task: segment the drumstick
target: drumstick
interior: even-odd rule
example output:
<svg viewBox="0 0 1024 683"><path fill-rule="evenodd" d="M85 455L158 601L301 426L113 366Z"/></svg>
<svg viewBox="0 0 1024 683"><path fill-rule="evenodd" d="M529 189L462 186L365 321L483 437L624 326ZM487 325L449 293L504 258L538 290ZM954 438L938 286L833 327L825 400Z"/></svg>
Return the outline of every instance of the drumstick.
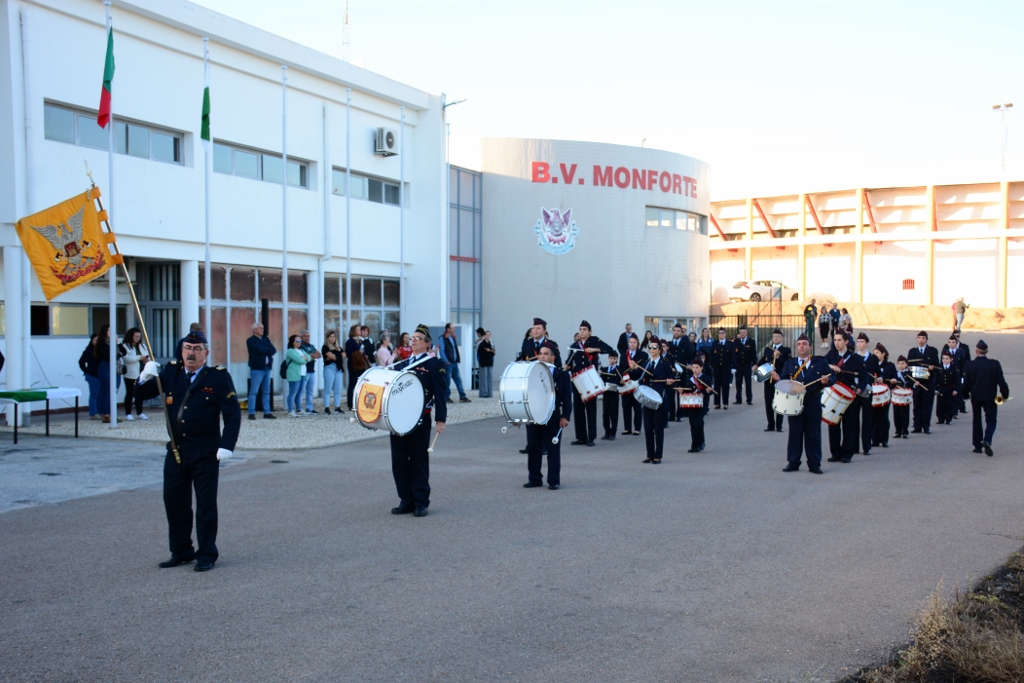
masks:
<svg viewBox="0 0 1024 683"><path fill-rule="evenodd" d="M563 428L561 427L560 427L558 432L555 437L552 438L552 444L556 446L559 442L559 437L561 433Z"/></svg>
<svg viewBox="0 0 1024 683"><path fill-rule="evenodd" d="M430 447L427 450L428 453L432 453L434 450L434 445L436 442L441 432L439 431L435 433L435 436L432 442Z"/></svg>
<svg viewBox="0 0 1024 683"><path fill-rule="evenodd" d="M830 375L824 375L813 381L806 383L802 383L803 387L808 387L816 383L821 382L830 378Z"/></svg>

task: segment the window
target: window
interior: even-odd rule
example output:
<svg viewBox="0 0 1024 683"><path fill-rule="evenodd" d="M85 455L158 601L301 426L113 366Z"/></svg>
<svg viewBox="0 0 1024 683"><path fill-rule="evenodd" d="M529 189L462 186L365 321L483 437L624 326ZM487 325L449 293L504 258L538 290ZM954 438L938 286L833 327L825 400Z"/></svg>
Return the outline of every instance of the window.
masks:
<svg viewBox="0 0 1024 683"><path fill-rule="evenodd" d="M391 332L393 343L397 344L400 331L400 288L398 280L375 277L352 277L352 321L345 319L346 305L346 274L326 274L324 280L325 289L324 330L337 330L342 345L347 338L349 325L362 324L369 326L371 335L376 341L382 328Z"/></svg>
<svg viewBox="0 0 1024 683"><path fill-rule="evenodd" d="M658 227L695 232L707 235L707 225L705 217L683 211L653 207L645 207L645 225L652 228Z"/></svg>
<svg viewBox="0 0 1024 683"><path fill-rule="evenodd" d="M150 125L114 119L115 153L177 164L183 164L183 134L159 129ZM44 135L46 139L97 149L109 150L109 129L100 128L96 121L96 114L47 103L44 106Z"/></svg>
<svg viewBox="0 0 1024 683"><path fill-rule="evenodd" d="M915 290L915 279L904 279L902 282L902 290Z"/></svg>
<svg viewBox="0 0 1024 683"><path fill-rule="evenodd" d="M366 199L372 202L400 206L400 189L398 184L383 180L351 173L351 195L353 199ZM332 192L340 196L345 196L345 185L346 173L344 169L332 168Z"/></svg>
<svg viewBox="0 0 1024 683"><path fill-rule="evenodd" d="M213 158L213 167L215 172L255 179L259 179L276 184L282 184L283 162L281 155L261 152L223 143L214 143ZM308 162L289 159L287 173L288 185L294 187L308 188Z"/></svg>

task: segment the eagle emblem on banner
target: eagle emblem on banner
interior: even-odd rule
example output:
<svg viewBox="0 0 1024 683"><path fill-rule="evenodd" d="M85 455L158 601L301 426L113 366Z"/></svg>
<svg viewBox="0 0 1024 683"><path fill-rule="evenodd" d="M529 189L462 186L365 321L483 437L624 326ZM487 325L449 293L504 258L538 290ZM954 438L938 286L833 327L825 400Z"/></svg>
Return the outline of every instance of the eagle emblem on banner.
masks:
<svg viewBox="0 0 1024 683"><path fill-rule="evenodd" d="M563 213L558 209L548 209L541 207L542 216L535 225L533 230L538 239L538 246L549 253L556 255L563 254L571 250L575 245L575 240L580 230L572 219L572 208L568 209Z"/></svg>

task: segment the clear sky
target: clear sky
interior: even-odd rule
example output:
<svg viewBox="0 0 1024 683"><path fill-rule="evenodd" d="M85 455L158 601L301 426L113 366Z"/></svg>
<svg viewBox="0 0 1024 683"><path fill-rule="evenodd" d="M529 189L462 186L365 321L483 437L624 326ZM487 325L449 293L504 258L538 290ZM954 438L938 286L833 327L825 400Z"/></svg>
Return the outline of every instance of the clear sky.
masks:
<svg viewBox="0 0 1024 683"><path fill-rule="evenodd" d="M716 0L699 2L687 0L349 0L350 59L391 79L467 102L448 109L454 163L471 164L478 137L526 137L584 140L653 147L697 157L712 164L712 199L851 188L960 182L992 182L1000 179L1001 115L990 110L993 104L1016 103L1006 117L1008 179L1024 180L1024 2L1007 0ZM342 57L345 0L197 0L203 5L334 56Z"/></svg>

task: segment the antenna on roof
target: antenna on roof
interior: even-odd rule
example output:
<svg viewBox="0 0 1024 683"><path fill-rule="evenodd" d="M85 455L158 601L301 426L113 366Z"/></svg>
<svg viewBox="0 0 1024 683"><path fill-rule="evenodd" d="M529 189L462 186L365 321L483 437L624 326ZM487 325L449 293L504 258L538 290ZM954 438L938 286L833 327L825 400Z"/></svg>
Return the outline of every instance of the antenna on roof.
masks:
<svg viewBox="0 0 1024 683"><path fill-rule="evenodd" d="M348 0L346 0L343 28L343 46L342 59L347 62L350 61L350 48L349 31L348 8Z"/></svg>

